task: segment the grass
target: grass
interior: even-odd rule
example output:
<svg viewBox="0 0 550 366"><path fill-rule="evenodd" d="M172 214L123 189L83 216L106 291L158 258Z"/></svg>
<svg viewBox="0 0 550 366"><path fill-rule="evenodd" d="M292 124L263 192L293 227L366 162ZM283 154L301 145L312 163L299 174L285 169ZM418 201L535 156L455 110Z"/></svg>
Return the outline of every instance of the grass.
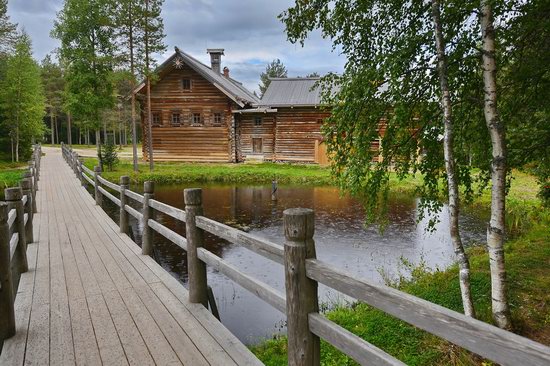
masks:
<svg viewBox="0 0 550 366"><path fill-rule="evenodd" d="M248 183L252 184L265 183L271 183L272 179L277 179L279 183L284 184L292 183L297 184L327 185L332 183L330 169L312 165L280 164L271 163L251 164L219 164L197 163L155 163L155 171L150 173L147 164L140 164L138 173L133 172L132 163L122 159L118 166L112 171L103 172L103 176L110 181L118 182L120 176L128 175L134 183L142 183L149 180L165 184L174 184L190 182ZM88 158L84 160L87 167L91 169L98 163L96 158Z"/></svg>
<svg viewBox="0 0 550 366"><path fill-rule="evenodd" d="M14 163L10 161L6 160L0 160L0 199L3 199L4 195L4 190L5 188L17 186L23 174L22 168L27 166L27 162L22 162Z"/></svg>

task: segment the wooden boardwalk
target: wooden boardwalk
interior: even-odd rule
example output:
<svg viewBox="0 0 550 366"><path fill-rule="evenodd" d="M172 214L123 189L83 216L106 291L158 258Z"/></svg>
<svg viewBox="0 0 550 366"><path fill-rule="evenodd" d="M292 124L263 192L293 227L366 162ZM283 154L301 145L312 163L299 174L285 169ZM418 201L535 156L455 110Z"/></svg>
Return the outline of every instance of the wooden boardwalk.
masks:
<svg viewBox="0 0 550 366"><path fill-rule="evenodd" d="M141 250L127 235L119 233L119 228L84 189L57 149L44 148L46 155L42 158L40 184L37 196L38 212L34 220L34 243L28 245L29 272L22 273L15 304L17 332L15 336L6 340L0 358L0 365L194 365L262 365L250 351L200 304L189 304L187 290L151 258L141 254Z"/></svg>

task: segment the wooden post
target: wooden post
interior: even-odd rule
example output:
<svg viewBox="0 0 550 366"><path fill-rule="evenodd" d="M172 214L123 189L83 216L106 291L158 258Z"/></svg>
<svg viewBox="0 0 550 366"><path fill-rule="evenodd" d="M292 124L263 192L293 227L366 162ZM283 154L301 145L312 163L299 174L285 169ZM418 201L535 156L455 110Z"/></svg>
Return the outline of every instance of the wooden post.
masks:
<svg viewBox="0 0 550 366"><path fill-rule="evenodd" d="M28 265L26 251L25 227L24 222L24 210L22 200L22 191L20 187L10 188L5 189L5 198L8 203L8 211L15 208L16 212L15 230L19 235L16 252L19 253L20 262L18 264L19 273L23 273L28 271Z"/></svg>
<svg viewBox="0 0 550 366"><path fill-rule="evenodd" d="M307 278L306 273L305 261L309 258L316 258L314 238L314 214L313 210L301 208L286 209L283 214L283 223L285 235L284 255L286 298L288 345L288 365L299 366L318 366L320 362L320 339L309 331L308 313L318 313L318 285L316 281Z"/></svg>
<svg viewBox="0 0 550 366"><path fill-rule="evenodd" d="M278 188L277 184L278 184L277 180L273 179L275 180L272 180L271 200L273 201L277 201L277 194Z"/></svg>
<svg viewBox="0 0 550 366"><path fill-rule="evenodd" d="M78 159L78 168L79 176L81 183L81 184L84 188L86 185L86 181L84 177L83 163L83 159L84 158L80 157Z"/></svg>
<svg viewBox="0 0 550 366"><path fill-rule="evenodd" d="M129 189L130 180L128 176L121 176L120 179L120 212L119 216L120 218L119 222L120 232L122 233L129 234L129 219L128 214L125 209L127 202L126 190Z"/></svg>
<svg viewBox="0 0 550 366"><path fill-rule="evenodd" d="M20 181L20 186L22 190L22 195L27 197L27 203L23 206L24 211L28 216L27 222L25 226L25 238L27 244L34 242L33 233L33 200L31 188L31 181L28 177Z"/></svg>
<svg viewBox="0 0 550 366"><path fill-rule="evenodd" d="M102 196L101 198L101 193L99 190L100 183L97 176L101 175L101 168L98 166L94 166L94 193L96 204L97 205L101 206Z"/></svg>
<svg viewBox="0 0 550 366"><path fill-rule="evenodd" d="M7 223L9 210L6 202L0 202L0 281L1 285L0 294L0 345L6 339L15 335L16 329L14 305L14 298L13 283L10 259L10 231Z"/></svg>
<svg viewBox="0 0 550 366"><path fill-rule="evenodd" d="M196 227L196 221L194 217L203 215L202 198L202 190L197 188L184 189L184 197L186 216L186 229L187 251L188 272L189 292L189 301L192 303L200 303L208 309L208 294L206 266L197 256L197 249L204 245L203 230Z"/></svg>
<svg viewBox="0 0 550 366"><path fill-rule="evenodd" d="M153 219L153 208L149 206L149 201L154 198L154 181L146 181L144 184L144 195L142 215L143 215L143 221L142 223L143 227L142 242L142 254L151 256L153 253L153 230L149 227L148 223L149 219Z"/></svg>
<svg viewBox="0 0 550 366"><path fill-rule="evenodd" d="M24 178L25 178L29 179L30 183L30 187L32 198L31 206L32 210L32 213L37 213L36 192L36 181L34 176L33 175L33 167L32 167L24 174Z"/></svg>

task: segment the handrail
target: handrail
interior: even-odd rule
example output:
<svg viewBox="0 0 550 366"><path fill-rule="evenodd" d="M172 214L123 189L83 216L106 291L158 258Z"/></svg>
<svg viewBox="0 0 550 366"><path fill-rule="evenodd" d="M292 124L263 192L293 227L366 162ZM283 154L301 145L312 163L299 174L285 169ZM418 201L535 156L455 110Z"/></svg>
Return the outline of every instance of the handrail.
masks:
<svg viewBox="0 0 550 366"><path fill-rule="evenodd" d="M17 217L17 213L15 208L14 208L9 211L8 216L7 223L9 228L11 228L13 225Z"/></svg>
<svg viewBox="0 0 550 366"><path fill-rule="evenodd" d="M15 232L17 233L12 234L11 238L9 242L10 254L10 261L13 261L13 258L15 254L18 245L19 239L19 233Z"/></svg>
<svg viewBox="0 0 550 366"><path fill-rule="evenodd" d="M95 175L94 174L94 173L91 169L87 168L83 163L81 166L81 167L84 172L91 176Z"/></svg>
<svg viewBox="0 0 550 366"><path fill-rule="evenodd" d="M289 363L318 365L319 339L325 340L360 363L397 366L404 364L385 352L322 316L318 308L317 283L323 284L464 348L501 364L545 365L550 363L550 348L538 343L389 287L370 283L366 280L356 278L333 266L316 259L313 237L313 211L302 209L286 210L284 214L285 242L284 246L242 231L203 216L201 191L196 189L185 190L185 211L154 199L154 185L147 181L144 196L128 189L129 177L124 177L120 186L110 182L100 176L100 171L93 172L82 165L73 168L96 188L96 203L100 201L97 196L105 196L121 207L121 231L127 213L139 220L149 247L147 254L151 254L153 232L161 235L187 252L189 281L189 301L195 303L207 304L207 280L205 266L209 265L278 310L287 315L288 331L288 351ZM286 295L243 272L222 258L203 247L202 230L235 244L240 245L273 261L284 265ZM154 219L153 209L186 224L186 238ZM126 196L144 205L141 212L126 204ZM64 147L64 155L70 165L79 157ZM102 184L121 193L120 200L103 188ZM87 177L83 172L93 174L95 181ZM305 349L302 344L312 345Z"/></svg>
<svg viewBox="0 0 550 366"><path fill-rule="evenodd" d="M14 304L18 291L17 286L23 273L28 271L27 250L27 245L34 242L33 233L33 214L37 212L36 197L40 173L41 148L38 144L33 146L33 150L29 164L20 181L18 187L5 188L5 202L0 202L0 276L2 280L0 295L0 307L3 311L0 323L0 344L7 338L16 334L15 308Z"/></svg>
<svg viewBox="0 0 550 366"><path fill-rule="evenodd" d="M284 295L280 293L276 290L264 283L255 279L248 275L242 272L232 265L218 256L203 248L197 248L197 254L198 258L218 271L222 273L246 289L284 314L286 313L286 301Z"/></svg>
<svg viewBox="0 0 550 366"><path fill-rule="evenodd" d="M150 200L149 201L149 205L156 210L161 212L182 222L185 222L186 214L185 216L185 211L182 210L174 207L153 199L152 199Z"/></svg>
<svg viewBox="0 0 550 366"><path fill-rule="evenodd" d="M93 179L92 179L85 174L82 175L82 176L86 181L92 185L94 185L94 183Z"/></svg>
<svg viewBox="0 0 550 366"><path fill-rule="evenodd" d="M228 241L235 244L241 245L252 251L278 263L283 264L284 250L282 246L269 241L218 222L203 216L197 216L196 219L197 227Z"/></svg>
<svg viewBox="0 0 550 366"><path fill-rule="evenodd" d="M527 364L526 361L542 365L550 361L550 348L525 338L464 315L390 287L370 283L366 280L358 279L335 267L315 259L307 259L306 264L306 271L307 277L368 304L389 314L471 351L502 364Z"/></svg>
<svg viewBox="0 0 550 366"><path fill-rule="evenodd" d="M145 198L141 195L132 191L128 190L125 191L126 195L127 196L140 203L143 203L144 199Z"/></svg>
<svg viewBox="0 0 550 366"><path fill-rule="evenodd" d="M120 192L121 189L120 186L111 182L99 175L98 174L98 179L102 184L115 191Z"/></svg>
<svg viewBox="0 0 550 366"><path fill-rule="evenodd" d="M184 250L187 251L187 241L184 237L180 235L154 220L150 219L148 222L149 226L158 233L160 234L170 241Z"/></svg>
<svg viewBox="0 0 550 366"><path fill-rule="evenodd" d="M114 203L118 206L120 207L121 203L120 199L117 198L102 187L101 186L97 188L101 193L104 196L108 198Z"/></svg>

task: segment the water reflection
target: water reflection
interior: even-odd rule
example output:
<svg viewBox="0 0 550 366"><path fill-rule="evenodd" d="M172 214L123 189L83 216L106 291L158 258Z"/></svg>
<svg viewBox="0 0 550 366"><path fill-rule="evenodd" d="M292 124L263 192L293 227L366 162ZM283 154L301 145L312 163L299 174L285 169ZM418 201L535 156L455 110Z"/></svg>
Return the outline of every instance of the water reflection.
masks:
<svg viewBox="0 0 550 366"><path fill-rule="evenodd" d="M398 276L403 258L415 264L422 262L431 269L444 268L453 262L453 250L446 227L448 220L446 209L440 215L440 221L433 232L426 232L428 218L417 223L417 200L409 197L394 197L390 199L389 214L389 224L382 235L376 227L364 228L364 214L360 203L348 197L342 197L337 189L329 187L280 186L277 202L271 202L270 186L243 186L203 185L203 203L205 215L213 219L268 239L279 244L283 244L282 215L284 209L294 207L307 207L315 210L316 218L315 238L318 258L363 278L382 282L382 273L391 277ZM209 269L208 280L213 289L223 323L244 342L253 343L279 332L284 332L284 316L224 276ZM205 247L245 272L282 291L284 287L282 266L270 261L243 248L211 235L205 235ZM184 284L187 280L187 266L185 252L158 235L155 236L155 257L161 265ZM484 241L484 224L482 220L464 215L461 219L465 244ZM156 187L156 199L176 207L183 208L183 186ZM347 301L342 295L321 286L320 291L321 301L331 304ZM185 224L158 213L157 220L178 233L185 234ZM118 221L118 213L114 206L106 203L105 207L114 219ZM138 223L132 220L133 233L137 242L140 242Z"/></svg>

